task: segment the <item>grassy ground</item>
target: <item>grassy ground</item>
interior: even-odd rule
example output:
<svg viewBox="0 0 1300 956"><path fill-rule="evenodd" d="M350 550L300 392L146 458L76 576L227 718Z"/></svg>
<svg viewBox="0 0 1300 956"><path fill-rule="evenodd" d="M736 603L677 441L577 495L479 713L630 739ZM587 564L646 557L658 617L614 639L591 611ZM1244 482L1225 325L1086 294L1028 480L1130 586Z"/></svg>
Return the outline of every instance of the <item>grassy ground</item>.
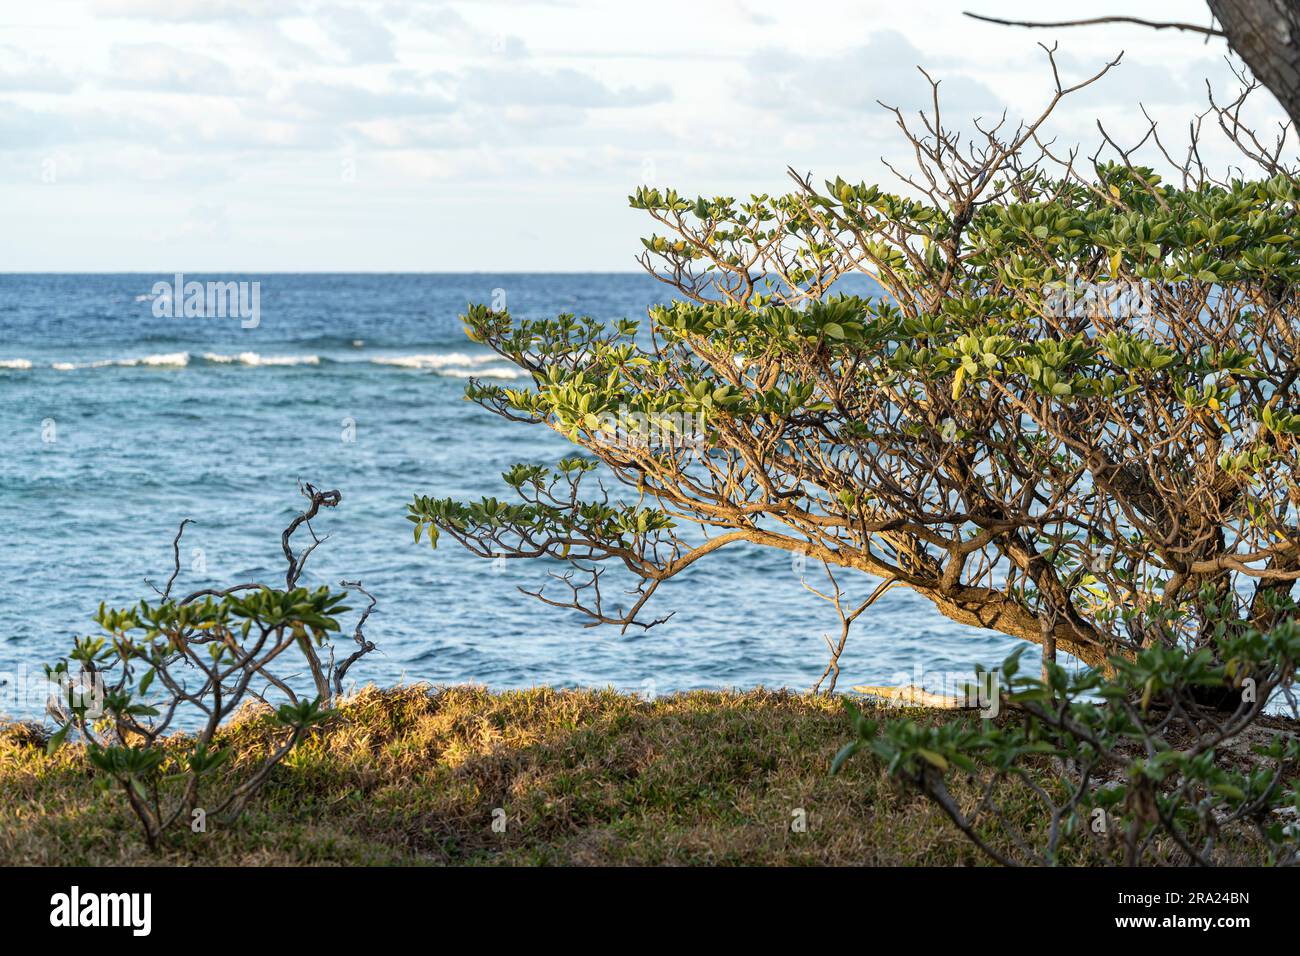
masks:
<svg viewBox="0 0 1300 956"><path fill-rule="evenodd" d="M858 757L833 779L827 766L850 733L840 703L801 694L698 692L645 701L614 692L536 690L500 693L462 687L441 690L407 687L388 691L366 690L284 760L261 795L236 824L197 835L184 831L158 852L147 849L122 794L94 786L81 748L70 745L47 758L39 734L15 724L0 732L0 864L113 865L156 863L274 865L303 864L971 864L985 861L925 799L900 792L869 759ZM251 716L225 731L241 758L252 761L269 744L268 722ZM506 812L505 833L493 832L495 809ZM806 814L806 833L791 830L799 808ZM966 719L928 713L920 719Z"/></svg>

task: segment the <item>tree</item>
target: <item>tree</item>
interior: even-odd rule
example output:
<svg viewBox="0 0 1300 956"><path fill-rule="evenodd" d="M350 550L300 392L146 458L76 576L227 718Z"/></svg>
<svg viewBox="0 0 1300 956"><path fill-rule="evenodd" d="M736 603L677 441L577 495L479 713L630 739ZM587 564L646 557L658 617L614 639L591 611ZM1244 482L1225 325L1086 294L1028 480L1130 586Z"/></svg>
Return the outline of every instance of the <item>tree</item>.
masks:
<svg viewBox="0 0 1300 956"><path fill-rule="evenodd" d="M938 89L919 125L892 111L917 160L899 192L837 179L820 188L800 174L788 195L690 198L647 186L630 198L662 231L645 239L641 263L682 298L649 314L649 327L568 316L535 321L474 305L464 317L467 333L531 375L531 390L472 381L466 396L509 420L554 428L582 450L555 469L523 463L504 475L519 501L460 502L419 495L408 509L417 540L446 533L480 557L543 558L559 564L560 594L535 591L543 601L583 613L595 624L651 627L645 605L662 583L743 543L783 549L916 591L950 619L1042 644L1049 663L1061 648L1090 665L1138 652L1159 630L1187 647L1207 646L1224 617L1207 609L1228 606L1230 619L1268 627L1300 574L1296 466L1299 248L1293 227L1300 187L1277 142L1265 145L1239 119L1247 91L1199 117L1177 162L1153 123L1141 143L1179 170L1167 183L1108 135L1089 159L1043 140L1042 126L1059 101L1107 72L1067 86L1048 50L1055 88L1040 116L1018 126L978 122L967 140L941 123ZM1226 133L1260 173L1256 180L1218 178L1200 162L1199 139L1205 123ZM880 291L869 298L836 294L833 283L854 273L868 276ZM626 602L611 601L603 579L615 567L634 581ZM625 492L586 491L600 465Z"/></svg>
<svg viewBox="0 0 1300 956"><path fill-rule="evenodd" d="M1293 123L1300 123L1300 7L1287 0L1208 0L1209 7L1220 24L1231 48L1242 58L1262 84L1277 97Z"/></svg>
<svg viewBox="0 0 1300 956"><path fill-rule="evenodd" d="M1178 22L1159 22L1131 16L1107 16L1065 21L1014 21L968 13L973 18L997 24L1036 28L1055 28L1094 25L1106 23L1127 23L1160 30L1173 29L1226 38L1230 47L1245 62L1259 82L1275 95L1293 123L1300 123L1300 7L1290 0L1207 0L1210 11L1221 28Z"/></svg>

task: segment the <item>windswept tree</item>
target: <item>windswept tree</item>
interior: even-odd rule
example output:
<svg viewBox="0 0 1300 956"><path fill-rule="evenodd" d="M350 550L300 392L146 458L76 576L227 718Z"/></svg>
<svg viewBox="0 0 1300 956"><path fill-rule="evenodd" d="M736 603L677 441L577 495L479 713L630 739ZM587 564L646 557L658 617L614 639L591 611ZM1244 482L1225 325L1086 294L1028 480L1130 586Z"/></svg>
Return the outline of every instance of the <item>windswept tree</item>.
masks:
<svg viewBox="0 0 1300 956"><path fill-rule="evenodd" d="M979 121L965 138L941 123L939 97L918 121L892 111L916 161L897 189L796 175L789 195L689 198L658 188L639 188L630 201L656 222L640 261L680 297L638 321L607 323L571 315L533 321L476 305L463 317L468 334L531 375L530 389L472 381L466 396L511 421L556 429L582 450L553 468L523 463L504 475L517 500L462 502L419 495L409 508L417 540L446 533L480 557L545 558L561 583L535 592L542 600L624 628L657 624L646 605L662 583L743 543L781 549L868 575L882 587L909 587L955 622L999 631L1097 665L1161 639L1207 647L1217 629L1271 624L1300 574L1297 474L1300 239L1294 230L1300 185L1279 140L1264 142L1241 119L1248 88L1230 104L1212 103L1175 156L1152 123L1140 145L1177 173L1167 182L1104 131L1096 154L1060 150L1043 136L1043 124L1062 98L1102 77L1113 64L1075 86L1063 82L1048 51L1055 88L1040 116L1019 125ZM1222 179L1201 161L1201 130L1224 132L1258 175ZM837 279L868 276L872 295L839 295ZM611 568L635 583L615 598L603 579ZM601 469L625 487L621 495L591 485Z"/></svg>
<svg viewBox="0 0 1300 956"><path fill-rule="evenodd" d="M1214 22L1210 25L1173 21L1160 21L1126 15L1103 15L1079 19L1044 21L1017 21L968 12L975 19L1007 26L1054 29L1111 24L1134 25L1150 29L1182 31L1225 40L1232 51L1243 60L1255 79L1271 92L1286 111L1292 122L1300 122L1300 5L1291 0L1208 0L1207 5Z"/></svg>

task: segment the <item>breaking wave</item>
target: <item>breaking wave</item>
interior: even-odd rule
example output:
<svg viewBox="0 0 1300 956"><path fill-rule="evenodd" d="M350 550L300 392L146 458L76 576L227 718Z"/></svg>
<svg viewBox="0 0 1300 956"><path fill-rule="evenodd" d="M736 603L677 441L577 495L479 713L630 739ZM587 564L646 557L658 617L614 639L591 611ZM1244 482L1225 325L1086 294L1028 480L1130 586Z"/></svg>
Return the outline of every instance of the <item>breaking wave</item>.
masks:
<svg viewBox="0 0 1300 956"><path fill-rule="evenodd" d="M527 377L527 372L503 363L499 356L490 354L469 354L461 352L427 353L334 359L314 354L282 355L266 355L251 351L230 354L207 352L197 356L183 351L124 358L106 358L78 361L59 361L38 365L25 358L0 359L0 370L24 371L43 366L58 371L78 371L106 368L185 368L192 365L270 367L320 366L325 364L350 366L367 365L425 372L447 377L460 378L480 377L502 379L515 379Z"/></svg>

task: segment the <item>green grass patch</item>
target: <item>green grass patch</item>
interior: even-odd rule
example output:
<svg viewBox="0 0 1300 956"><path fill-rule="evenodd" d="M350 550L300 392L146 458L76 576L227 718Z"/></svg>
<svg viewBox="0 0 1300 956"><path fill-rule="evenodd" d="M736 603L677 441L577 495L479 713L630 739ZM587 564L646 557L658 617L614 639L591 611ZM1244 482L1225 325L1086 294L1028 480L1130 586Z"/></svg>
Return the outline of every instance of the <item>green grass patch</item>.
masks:
<svg viewBox="0 0 1300 956"><path fill-rule="evenodd" d="M496 693L473 687L414 687L360 692L288 756L244 816L232 827L178 833L156 852L148 850L121 793L96 788L82 748L69 745L47 758L40 733L20 724L0 729L0 863L56 865L537 864L797 864L960 865L986 862L935 807L919 796L899 790L869 758L855 758L834 778L827 773L832 757L851 735L840 701L798 694L691 692L646 701L612 691L527 690ZM221 742L236 749L236 765L265 751L275 730L267 718L250 712L221 732ZM975 719L936 712L914 712L922 720ZM492 829L497 809L505 813L505 832ZM799 809L807 820L804 833L791 828ZM956 794L975 800L957 781Z"/></svg>

